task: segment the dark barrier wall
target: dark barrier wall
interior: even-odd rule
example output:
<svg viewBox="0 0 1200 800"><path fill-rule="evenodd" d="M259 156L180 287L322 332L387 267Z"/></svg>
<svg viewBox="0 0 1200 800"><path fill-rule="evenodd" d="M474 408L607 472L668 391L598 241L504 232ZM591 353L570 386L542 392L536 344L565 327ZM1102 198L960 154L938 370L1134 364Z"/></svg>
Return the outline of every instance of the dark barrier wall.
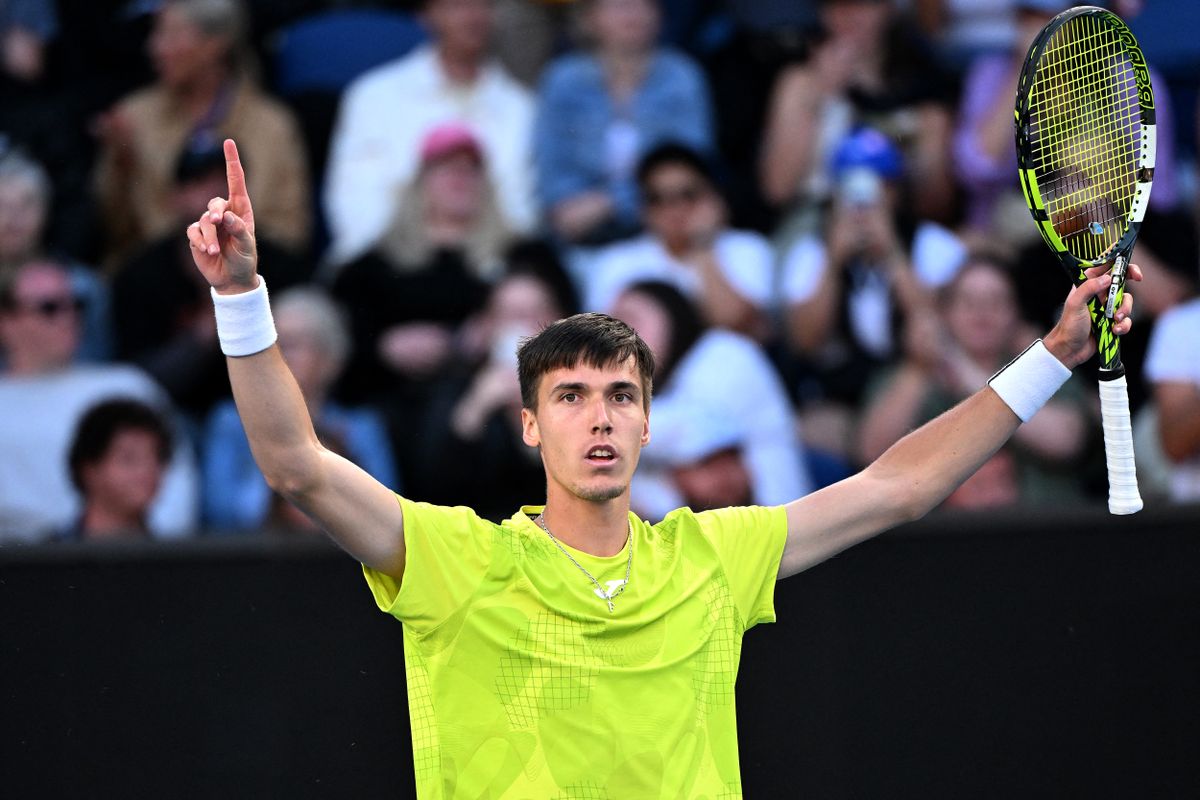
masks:
<svg viewBox="0 0 1200 800"><path fill-rule="evenodd" d="M748 798L1195 797L1200 785L1200 516L1195 509L1117 517L941 516L875 540L778 586L778 624L754 628L747 637L738 690L744 786ZM407 798L413 795L399 625L376 611L354 562L324 544L254 539L124 547L0 548L0 797L309 797Z"/></svg>

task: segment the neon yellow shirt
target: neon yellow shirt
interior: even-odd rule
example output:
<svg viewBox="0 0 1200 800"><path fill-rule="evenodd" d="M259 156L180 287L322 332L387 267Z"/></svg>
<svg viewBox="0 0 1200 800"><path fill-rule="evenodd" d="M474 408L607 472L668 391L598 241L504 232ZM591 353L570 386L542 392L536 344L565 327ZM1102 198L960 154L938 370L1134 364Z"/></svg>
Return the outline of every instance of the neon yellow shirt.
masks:
<svg viewBox="0 0 1200 800"><path fill-rule="evenodd" d="M783 508L744 507L697 513L681 508L653 527L630 514L633 556L630 581L610 612L593 585L532 520L541 507L526 507L501 525L481 519L469 509L433 506L402 499L407 563L402 581L363 567L378 606L403 622L417 795L423 800L459 798L708 798L741 798L733 690L744 632L757 623L774 621L774 586L786 536ZM625 577L628 551L604 558L567 549L602 584Z"/></svg>

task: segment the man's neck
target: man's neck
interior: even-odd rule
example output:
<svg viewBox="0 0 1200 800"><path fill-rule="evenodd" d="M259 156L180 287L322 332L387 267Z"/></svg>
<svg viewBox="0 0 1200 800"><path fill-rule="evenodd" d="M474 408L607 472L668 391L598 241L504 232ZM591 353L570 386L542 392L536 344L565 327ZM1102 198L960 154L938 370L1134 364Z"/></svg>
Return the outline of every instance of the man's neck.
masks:
<svg viewBox="0 0 1200 800"><path fill-rule="evenodd" d="M603 66L610 91L619 100L624 101L642 85L650 62L650 53L639 50L616 50L601 54L600 59Z"/></svg>
<svg viewBox="0 0 1200 800"><path fill-rule="evenodd" d="M474 83L479 77L485 61L483 54L461 52L443 47L438 47L437 52L438 62L445 76L451 83L468 86Z"/></svg>
<svg viewBox="0 0 1200 800"><path fill-rule="evenodd" d="M601 557L609 557L620 553L625 546L629 533L629 497L628 492L612 500L599 502L586 500L564 493L551 492L542 516L542 521L552 534L562 542L577 550Z"/></svg>
<svg viewBox="0 0 1200 800"><path fill-rule="evenodd" d="M36 356L28 355L18 352L9 352L8 357L8 364L3 374L12 377L32 377L42 375L47 375L67 369L71 363L50 362Z"/></svg>
<svg viewBox="0 0 1200 800"><path fill-rule="evenodd" d="M208 113L216 99L218 93L228 77L225 69L212 72L203 72L191 80L174 87L171 92L177 102L187 113L190 118L199 119Z"/></svg>
<svg viewBox="0 0 1200 800"><path fill-rule="evenodd" d="M135 515L130 515L97 503L89 503L84 512L82 526L84 537L90 539L101 539L124 538L134 535L143 535L146 531L144 520Z"/></svg>

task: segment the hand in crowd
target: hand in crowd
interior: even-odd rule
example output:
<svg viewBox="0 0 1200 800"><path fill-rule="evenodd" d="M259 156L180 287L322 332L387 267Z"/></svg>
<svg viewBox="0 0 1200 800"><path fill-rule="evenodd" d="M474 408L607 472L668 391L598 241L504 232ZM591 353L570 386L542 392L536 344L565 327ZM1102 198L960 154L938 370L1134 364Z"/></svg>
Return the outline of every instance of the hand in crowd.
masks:
<svg viewBox="0 0 1200 800"><path fill-rule="evenodd" d="M519 421L519 409L521 402L520 386L517 372L510 363L498 363L493 359L475 376L470 388L454 409L452 423L456 434L465 439L477 439L490 415L507 406L513 407L512 422Z"/></svg>
<svg viewBox="0 0 1200 800"><path fill-rule="evenodd" d="M569 240L574 240L581 237L612 214L614 206L610 195L602 191L592 191L573 196L559 203L552 211L554 226L560 234Z"/></svg>
<svg viewBox="0 0 1200 800"><path fill-rule="evenodd" d="M453 334L445 326L431 322L412 322L392 326L380 336L378 347L381 360L395 371L412 376L425 376L431 374L447 361L453 349Z"/></svg>
<svg viewBox="0 0 1200 800"><path fill-rule="evenodd" d="M814 56L814 64L820 91L827 96L840 94L849 85L856 70L859 56L851 42L835 39L831 39L817 47Z"/></svg>
<svg viewBox="0 0 1200 800"><path fill-rule="evenodd" d="M719 234L725 228L727 221L727 210L724 202L716 192L703 192L696 200L688 220L688 234L693 252L697 254L708 253L712 249Z"/></svg>
<svg viewBox="0 0 1200 800"><path fill-rule="evenodd" d="M0 53L2 53L4 71L16 79L27 82L37 81L42 75L44 70L44 45L40 37L19 25L14 25L4 32L3 38L0 42Z"/></svg>

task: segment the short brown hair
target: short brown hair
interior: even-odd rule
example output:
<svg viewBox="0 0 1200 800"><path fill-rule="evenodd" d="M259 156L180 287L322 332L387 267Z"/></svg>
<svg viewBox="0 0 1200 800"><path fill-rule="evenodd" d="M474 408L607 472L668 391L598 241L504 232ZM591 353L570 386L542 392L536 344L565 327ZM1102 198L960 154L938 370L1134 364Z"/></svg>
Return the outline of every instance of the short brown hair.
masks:
<svg viewBox="0 0 1200 800"><path fill-rule="evenodd" d="M649 409L655 358L649 347L629 325L608 315L597 313L582 313L554 322L521 343L517 351L519 380L523 407L536 411L538 385L542 376L555 369L575 367L580 364L601 368L623 363L633 357L643 386L643 407Z"/></svg>
<svg viewBox="0 0 1200 800"><path fill-rule="evenodd" d="M170 461L172 448L172 434L167 423L161 415L148 405L130 398L114 398L99 403L90 408L79 422L68 456L68 466L71 480L81 494L86 490L81 479L84 467L97 463L105 457L117 435L127 430L146 431L157 439L157 454L160 464L165 465Z"/></svg>

